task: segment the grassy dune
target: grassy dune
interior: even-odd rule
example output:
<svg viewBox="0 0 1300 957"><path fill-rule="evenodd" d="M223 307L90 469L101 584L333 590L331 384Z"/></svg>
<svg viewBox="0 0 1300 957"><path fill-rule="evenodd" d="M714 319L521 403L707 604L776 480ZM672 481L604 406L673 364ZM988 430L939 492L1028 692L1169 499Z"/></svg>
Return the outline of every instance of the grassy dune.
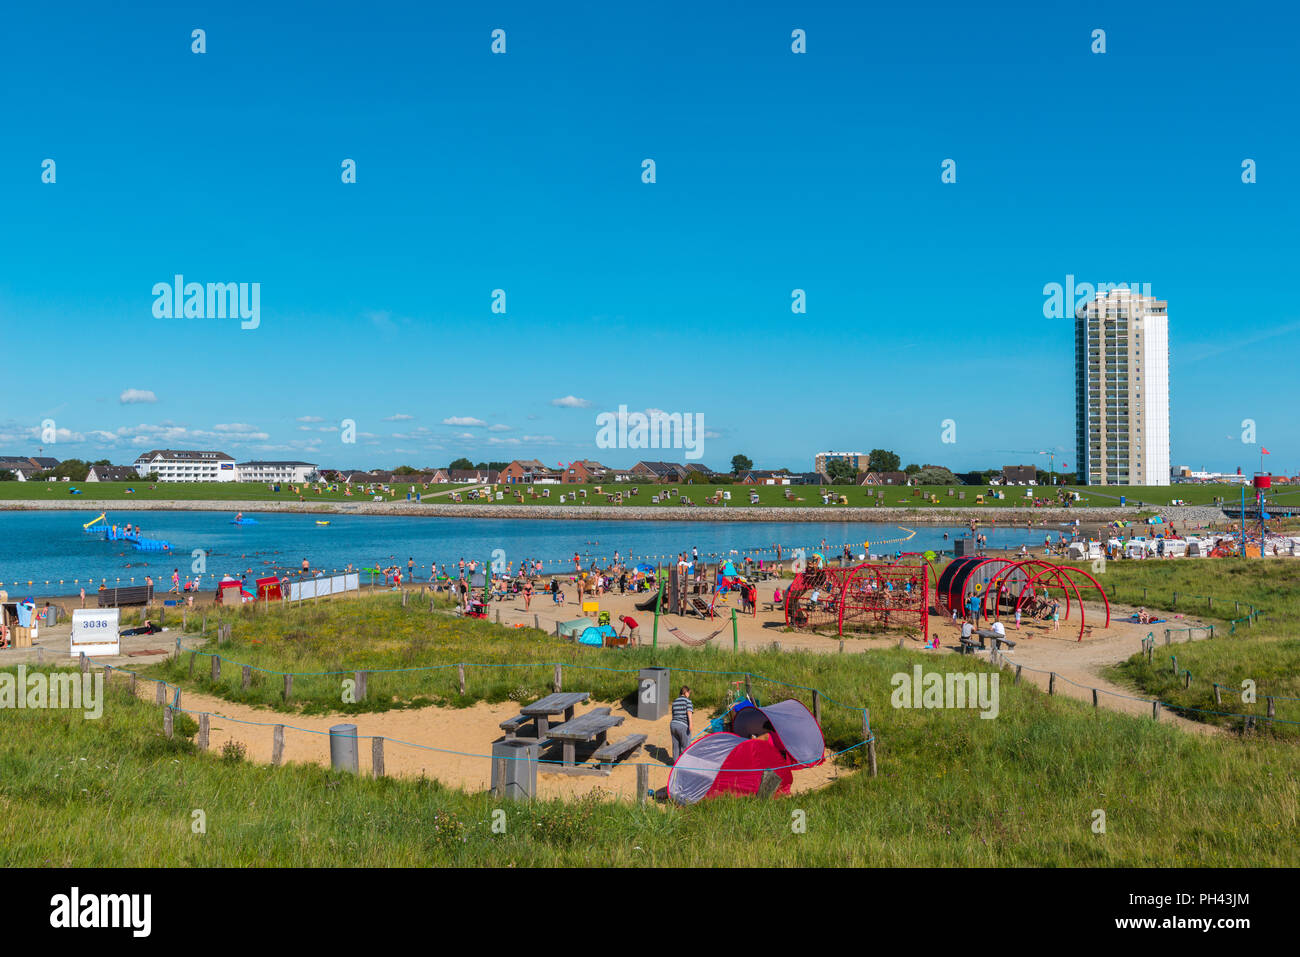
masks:
<svg viewBox="0 0 1300 957"><path fill-rule="evenodd" d="M669 666L752 672L815 688L850 706L869 706L878 738L879 777L858 770L819 792L772 802L724 798L682 809L597 801L504 804L423 781L358 779L314 767L268 768L194 752L187 720L174 741L163 739L157 707L112 688L103 719L89 722L75 712L13 711L0 716L0 865L19 865L600 865L875 865L1240 866L1293 866L1300 862L1300 758L1292 744L1265 736L1200 738L1148 719L1123 716L1043 693L1000 673L1000 715L990 721L969 710L909 710L890 707L891 677L921 662L933 670L988 670L958 657L927 659L899 650L840 655L676 651L657 656ZM341 670L478 661L571 661L606 668L636 668L652 653L578 649L540 633L430 615L379 597L308 608L297 626L275 614L237 622L225 655L279 670ZM371 676L371 708L457 700L453 668L445 674ZM550 667L469 674L469 697L495 699L523 689L530 698L546 692ZM217 690L188 679L186 659L157 670L187 686L274 705L279 683L240 692L236 668ZM612 700L631 691L633 675L566 670L566 684ZM841 748L861 737L859 713L826 703L824 715L829 744ZM303 708L322 708L339 698L337 679L297 679ZM702 712L722 704L728 677L691 675ZM492 810L505 809L506 833L491 832ZM190 831L195 808L206 812L207 834ZM755 680L764 701L787 696ZM792 830L795 810L806 813L807 833ZM1106 833L1091 829L1097 809L1106 812ZM845 756L849 769L861 765L861 748Z"/></svg>
<svg viewBox="0 0 1300 957"><path fill-rule="evenodd" d="M0 501L110 500L163 502L204 500L297 502L298 498L285 484L277 494L261 483L159 483L151 490L149 481L128 483L78 483L0 482ZM1053 498L1056 488L1007 487L1004 500L991 499L985 486L961 487L966 499L948 495L949 486L890 487L874 490L856 486L833 486L828 490L847 497L849 505L861 507L875 504L924 510L938 508L976 508L975 495L985 494L984 508L1033 505L1024 493ZM817 486L680 485L672 486L702 506L704 499L720 491L731 491L730 507L748 506L751 491L759 496L759 505L773 507L797 506L835 511L837 504L824 505ZM1135 487L1120 489L1077 488L1081 495L1080 506L1118 507L1120 494L1125 496L1128 504L1165 505L1177 497L1193 505L1210 504L1214 498L1233 495L1236 491L1219 486ZM559 506L559 495L586 490L588 504L607 504L603 494L596 493L596 485L538 486L539 497L530 497L531 486L508 486L500 504L518 504L512 492L522 491L524 504ZM653 509L652 497L665 486L643 483L605 483L599 486L605 493L621 491L626 495L634 485L641 491L626 503ZM373 497L360 488L348 497L341 491L304 492L303 499L309 503L369 503ZM416 486L427 503L451 502L450 495L434 494L454 488L468 489L474 486L435 485L426 490ZM403 501L412 484L397 482L384 500ZM667 507L679 504L677 498L665 496L658 506ZM82 491L80 496L69 495L70 485ZM539 495L542 488L550 488L549 497ZM884 490L884 499L876 499L875 492ZM785 499L787 489L795 500Z"/></svg>

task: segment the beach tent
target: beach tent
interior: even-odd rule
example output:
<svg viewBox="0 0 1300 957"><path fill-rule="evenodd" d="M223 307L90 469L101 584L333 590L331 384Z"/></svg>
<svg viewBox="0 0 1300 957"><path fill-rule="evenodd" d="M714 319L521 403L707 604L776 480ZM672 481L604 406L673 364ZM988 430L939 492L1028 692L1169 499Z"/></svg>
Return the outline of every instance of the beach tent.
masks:
<svg viewBox="0 0 1300 957"><path fill-rule="evenodd" d="M757 794L761 785L764 770L771 770L779 779L776 794L788 794L793 782L793 771L822 763L825 745L823 735L813 716L801 702L792 699L763 707L747 707L736 711L733 722L733 732L716 732L702 735L684 750L671 770L667 787L669 798L680 804L693 804L704 798L724 794Z"/></svg>
<svg viewBox="0 0 1300 957"><path fill-rule="evenodd" d="M653 574L656 570L656 566L647 562L641 562L635 566L635 571L641 572L645 574Z"/></svg>
<svg viewBox="0 0 1300 957"><path fill-rule="evenodd" d="M1082 560L1087 558L1087 548L1085 543L1079 542L1074 542L1069 544L1067 552L1067 557L1072 560Z"/></svg>
<svg viewBox="0 0 1300 957"><path fill-rule="evenodd" d="M558 623L558 632L560 637L569 638L575 638L582 634L586 629L594 627L595 623L590 619L585 617Z"/></svg>
<svg viewBox="0 0 1300 957"><path fill-rule="evenodd" d="M601 629L594 626L591 626L584 629L577 639L577 643L598 647L603 646L604 641Z"/></svg>

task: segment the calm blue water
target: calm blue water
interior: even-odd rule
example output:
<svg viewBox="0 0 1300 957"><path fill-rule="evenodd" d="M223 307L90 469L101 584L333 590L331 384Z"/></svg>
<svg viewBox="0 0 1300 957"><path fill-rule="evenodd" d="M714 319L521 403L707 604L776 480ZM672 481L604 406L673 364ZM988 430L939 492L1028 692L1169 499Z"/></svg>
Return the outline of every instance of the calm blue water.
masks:
<svg viewBox="0 0 1300 957"><path fill-rule="evenodd" d="M860 552L864 541L871 541L873 552L916 551L946 548L966 530L958 526L916 526L916 535L905 543L879 544L908 534L897 526L862 523L790 523L581 521L394 517L329 515L330 526L316 526L316 516L280 513L245 513L259 524L239 526L231 524L232 513L177 511L109 512L109 522L141 522L146 538L169 540L173 555L138 552L126 542L105 542L102 535L85 534L80 526L98 514L69 512L0 512L0 582L11 592L29 587L38 594L73 594L88 579L116 584L142 583L146 574L165 589L173 568L179 568L182 580L192 573L193 549L206 551L205 588L225 573L253 576L300 569L303 558L326 570L400 564L404 573L408 557L416 559L417 581L428 579L430 561L455 565L460 559L489 561L497 548L517 567L522 559L543 559L546 572L572 569L575 550L586 560L612 558L615 551L655 560L697 547L702 555L728 554L772 558L771 552L755 552L781 542L784 556L795 546L818 550L823 540L834 554L847 542ZM1024 542L1042 544L1044 529L985 529L992 547L1017 547Z"/></svg>

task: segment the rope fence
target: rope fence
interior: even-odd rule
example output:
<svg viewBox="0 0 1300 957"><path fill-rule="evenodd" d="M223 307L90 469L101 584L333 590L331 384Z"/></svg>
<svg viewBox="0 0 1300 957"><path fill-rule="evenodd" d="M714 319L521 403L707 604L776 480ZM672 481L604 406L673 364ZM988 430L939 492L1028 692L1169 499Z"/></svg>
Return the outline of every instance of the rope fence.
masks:
<svg viewBox="0 0 1300 957"><path fill-rule="evenodd" d="M1083 684L1068 678L1054 671L1036 669L1024 664L1007 662L995 651L991 660L997 666L1014 665L1014 682L1018 684L1023 671L1048 676L1047 687L1048 694L1054 696L1057 682L1061 682L1091 693L1093 708L1099 707L1101 695L1106 695L1118 699L1139 702L1150 706L1153 720L1158 720L1161 708L1176 712L1243 719L1243 733L1251 731L1261 717L1271 724L1300 725L1300 720L1289 720L1276 717L1274 701L1292 701L1296 699L1264 695L1267 703L1267 714L1262 716L1237 712L1213 711L1135 695L1129 695ZM1144 651L1148 654L1148 662L1155 644L1153 635L1149 635L1143 642ZM1222 706L1221 695L1216 691L1216 705ZM1187 672L1187 686L1190 687L1191 673ZM1176 673L1177 664L1175 656L1173 665ZM1245 701L1243 696L1243 704L1252 702Z"/></svg>
<svg viewBox="0 0 1300 957"><path fill-rule="evenodd" d="M346 735L279 722L252 721L215 712L182 708L183 688L164 679L145 678L131 669L105 665L101 669L108 684L118 674L129 681L129 693L140 698L137 685L141 680L155 684L155 704L163 708L163 731L169 739L175 736L175 714L185 714L198 722L195 743L200 751L209 751L212 719L217 719L247 726L272 729L271 765L283 765L286 732L372 741L372 777L384 777L384 748L391 744L424 752L496 762L520 761L552 766L565 766L563 759L474 753L375 735ZM228 660L219 655L190 650L190 674L199 655L211 660L211 673L219 679L222 661L239 668L245 689L253 671L279 676L285 681L286 702L292 694L293 679L351 674L358 685L358 702L365 699L370 674L422 671L438 672L456 668L459 691L463 696L467 687L466 669L545 668L554 670L554 691L562 690L565 662L535 662L508 664L469 662L412 668L351 672L281 672ZM822 694L819 690L743 671L673 668L678 672L744 679L746 696L751 695L751 682L757 681L811 694L813 715L820 726L823 704L838 706L860 718L863 738L847 746L824 754L824 760L832 760L865 747L870 775L877 775L876 735L871 727L869 709L850 706ZM636 768L639 802L644 803L649 770L668 768L662 762L620 760L601 767L610 771L623 768ZM799 763L762 768L724 769L718 773L757 774L796 769L805 766ZM568 668L636 675L640 670L567 663ZM87 674L92 664L83 653L79 659L81 673ZM182 651L179 637L176 641L177 656Z"/></svg>

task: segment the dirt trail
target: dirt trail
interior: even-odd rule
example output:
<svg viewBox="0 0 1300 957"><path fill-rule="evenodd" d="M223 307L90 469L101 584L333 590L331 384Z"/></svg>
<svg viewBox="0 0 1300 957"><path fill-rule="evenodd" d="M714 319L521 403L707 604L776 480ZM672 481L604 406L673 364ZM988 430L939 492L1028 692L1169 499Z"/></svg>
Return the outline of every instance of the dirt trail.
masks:
<svg viewBox="0 0 1300 957"><path fill-rule="evenodd" d="M1008 637L1019 644L1003 656L1008 665L1023 664L1021 680L1047 689L1050 672L1056 671L1055 693L1092 703L1092 687L1100 690L1099 705L1123 713L1151 717L1151 706L1146 696L1108 681L1100 672L1140 651L1142 639L1152 632L1162 641L1164 627L1184 628L1203 624L1200 620L1177 615L1167 624L1144 625L1119 620L1137 609L1111 604L1111 626L1099 627L1105 620L1104 605L1085 604L1090 626L1082 642L1078 641L1077 618L1061 622L1059 630L1053 631L1048 623L1025 620L1018 632L1012 622L1007 622ZM786 631L780 613L761 612L756 616L738 615L736 632L740 649L759 650L778 642L781 648L839 654L842 645L838 638ZM499 608L503 625L533 624L535 614L541 627L553 630L555 622L582 616L571 590L567 604L557 606L548 595L535 595L527 612L522 599L492 604L494 618ZM662 615L657 641L664 646L684 644L666 630L669 623L698 641L723 625L723 631L710 643L726 650L733 646L729 603L716 621ZM619 615L632 615L641 627L642 643L651 641L654 612L639 612L633 607L638 597L614 595L600 596L600 609L611 611L611 621L617 629ZM959 628L946 619L931 616L931 633L938 636L942 647L926 654L956 653ZM898 638L846 638L842 644L845 654L898 645ZM1218 727L1182 718L1162 708L1159 719L1198 734L1222 733ZM760 587L760 603L769 598L775 582ZM920 642L908 640L904 647L920 651Z"/></svg>

